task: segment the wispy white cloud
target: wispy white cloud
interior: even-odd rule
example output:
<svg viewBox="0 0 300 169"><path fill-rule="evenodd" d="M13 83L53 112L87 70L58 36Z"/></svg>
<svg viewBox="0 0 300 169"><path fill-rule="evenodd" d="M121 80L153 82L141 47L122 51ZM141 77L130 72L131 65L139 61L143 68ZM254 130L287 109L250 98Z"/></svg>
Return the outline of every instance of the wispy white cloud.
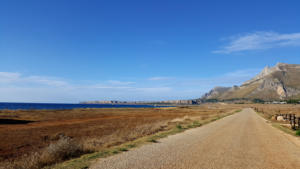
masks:
<svg viewBox="0 0 300 169"><path fill-rule="evenodd" d="M204 92L208 91L209 89L214 87L217 86L225 86L227 87L235 85L241 85L243 82L248 80L252 78L256 75L262 70L260 69L245 69L243 70L238 70L231 72L230 72L217 76L202 78L185 79L181 79L178 84L175 85L178 86L188 86L195 89L198 88L198 91L200 88Z"/></svg>
<svg viewBox="0 0 300 169"><path fill-rule="evenodd" d="M151 81L157 81L168 80L175 79L171 77L169 77L158 76L156 77L151 77L147 79Z"/></svg>
<svg viewBox="0 0 300 169"><path fill-rule="evenodd" d="M67 85L67 82L63 80L58 79L58 78L42 76L25 76L20 73L10 72L0 72L0 85L7 84L34 84L41 85L56 86L60 86Z"/></svg>
<svg viewBox="0 0 300 169"><path fill-rule="evenodd" d="M163 97L162 94L166 94L172 90L171 86L168 87L157 84L151 85L152 84L147 84L145 80L140 82L140 84L136 84L136 82L128 81L113 80L103 81L99 83L90 84L82 83L79 81L71 83L66 80L57 77L37 76L31 75L27 76L20 73L10 72L0 72L0 101L5 102L75 102L89 100L140 100Z"/></svg>
<svg viewBox="0 0 300 169"><path fill-rule="evenodd" d="M119 86L111 85L99 84L95 84L97 85L84 86L80 88L87 88L102 89L130 89L134 87L124 86Z"/></svg>
<svg viewBox="0 0 300 169"><path fill-rule="evenodd" d="M10 83L16 81L20 78L20 74L19 73L11 72L0 72L0 83Z"/></svg>
<svg viewBox="0 0 300 169"><path fill-rule="evenodd" d="M243 70L239 70L231 72L225 74L224 77L228 77L241 78L241 77L250 78L254 76L260 72L262 70L260 69L245 69Z"/></svg>
<svg viewBox="0 0 300 169"><path fill-rule="evenodd" d="M212 52L216 53L229 53L245 51L256 50L268 49L273 48L289 46L300 46L300 33L296 33L282 34L276 32L268 31L259 31L261 32L248 33L246 34L233 36L229 38L227 38L228 42L228 44L218 50Z"/></svg>
<svg viewBox="0 0 300 169"><path fill-rule="evenodd" d="M20 79L28 82L35 83L36 83L52 86L64 86L69 84L65 81L61 80L51 77L34 76L28 76L30 77L25 77L22 79Z"/></svg>
<svg viewBox="0 0 300 169"><path fill-rule="evenodd" d="M145 92L147 93L151 93L156 92L154 93L168 92L172 90L172 88L170 87L144 87L140 88L134 88L135 91Z"/></svg>
<svg viewBox="0 0 300 169"><path fill-rule="evenodd" d="M110 83L108 84L115 85L128 85L135 84L135 82L124 81L114 80L110 80L106 82Z"/></svg>
<svg viewBox="0 0 300 169"><path fill-rule="evenodd" d="M5 102L76 102L90 100L163 100L199 98L203 94L215 86L227 86L238 85L250 79L258 73L259 73L260 69L247 69L245 70L239 70L212 77L201 78L169 77L154 77L147 79L140 79L134 82L128 81L112 80L95 83L79 82L81 81L71 82L65 79L56 77L36 76L27 76L20 73L8 72L0 72L0 101Z"/></svg>

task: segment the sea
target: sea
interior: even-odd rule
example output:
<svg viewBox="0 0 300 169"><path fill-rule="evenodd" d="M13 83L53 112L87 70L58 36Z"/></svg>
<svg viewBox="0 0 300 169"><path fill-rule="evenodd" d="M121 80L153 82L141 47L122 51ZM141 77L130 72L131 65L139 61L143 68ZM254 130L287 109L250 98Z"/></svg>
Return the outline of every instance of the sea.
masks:
<svg viewBox="0 0 300 169"><path fill-rule="evenodd" d="M3 109L16 110L20 109L25 110L44 109L67 109L86 108L150 108L157 107L157 106L151 105L139 105L119 104L73 104L53 103L10 103L0 102L0 110ZM165 107L163 106L159 106L160 107Z"/></svg>

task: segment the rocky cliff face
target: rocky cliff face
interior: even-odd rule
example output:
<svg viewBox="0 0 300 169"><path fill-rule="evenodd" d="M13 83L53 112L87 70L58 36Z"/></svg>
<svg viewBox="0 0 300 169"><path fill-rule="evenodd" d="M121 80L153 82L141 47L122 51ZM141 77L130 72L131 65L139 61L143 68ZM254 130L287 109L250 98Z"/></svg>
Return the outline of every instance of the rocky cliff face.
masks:
<svg viewBox="0 0 300 169"><path fill-rule="evenodd" d="M202 96L202 98L209 99L216 99L226 92L232 88L229 87L216 87L214 88L210 91Z"/></svg>
<svg viewBox="0 0 300 169"><path fill-rule="evenodd" d="M273 67L267 67L262 70L262 72L252 79L244 83L240 86L235 86L222 92L214 92L217 90L213 89L202 97L202 99L208 99L213 98L222 100L233 99L254 99L273 100L296 99L300 99L300 65L294 64L289 64L279 63Z"/></svg>

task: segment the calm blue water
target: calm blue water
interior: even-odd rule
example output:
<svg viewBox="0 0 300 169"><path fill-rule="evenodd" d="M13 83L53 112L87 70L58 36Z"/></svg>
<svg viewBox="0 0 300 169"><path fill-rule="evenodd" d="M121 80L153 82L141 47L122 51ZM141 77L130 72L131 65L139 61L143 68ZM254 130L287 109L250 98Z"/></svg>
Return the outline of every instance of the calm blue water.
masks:
<svg viewBox="0 0 300 169"><path fill-rule="evenodd" d="M45 103L0 103L0 109L9 109L13 110L20 109L65 109L84 108L150 108L155 106L149 105L122 105L104 104L63 104Z"/></svg>

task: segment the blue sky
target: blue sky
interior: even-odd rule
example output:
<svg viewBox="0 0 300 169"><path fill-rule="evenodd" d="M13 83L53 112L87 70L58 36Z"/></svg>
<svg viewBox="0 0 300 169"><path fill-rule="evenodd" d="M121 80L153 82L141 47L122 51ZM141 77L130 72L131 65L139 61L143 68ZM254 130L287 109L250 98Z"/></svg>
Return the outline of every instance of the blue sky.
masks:
<svg viewBox="0 0 300 169"><path fill-rule="evenodd" d="M295 1L211 1L201 1L157 0L145 1L57 0L5 0L0 2L0 102L76 102L86 100L156 100L197 98L207 91L215 86L227 86L238 85L252 77L267 65L271 66L279 62L300 64L300 1Z"/></svg>

